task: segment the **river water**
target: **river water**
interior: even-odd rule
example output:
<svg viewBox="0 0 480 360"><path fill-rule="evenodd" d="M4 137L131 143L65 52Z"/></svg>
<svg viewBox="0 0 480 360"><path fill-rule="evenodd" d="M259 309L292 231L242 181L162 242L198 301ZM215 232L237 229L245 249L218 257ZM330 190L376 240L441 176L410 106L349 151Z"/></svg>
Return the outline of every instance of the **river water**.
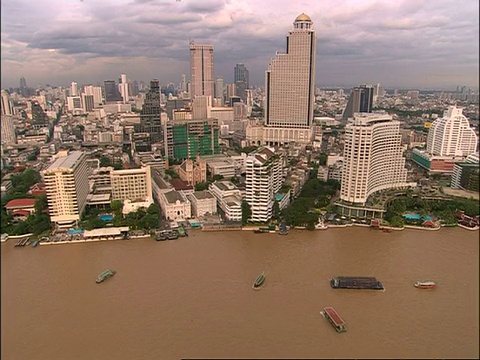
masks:
<svg viewBox="0 0 480 360"><path fill-rule="evenodd" d="M479 233L457 228L437 231L408 230L386 233L358 227L314 231L290 231L290 235L254 234L249 231L211 232L191 231L189 238L161 242L145 239L14 248L15 240L1 244L1 356L3 360L18 359L92 359L107 360L213 358L479 358ZM386 291L331 289L329 279L333 276L375 276L384 284ZM339 335L319 313L326 306L333 306L346 322L348 331ZM95 283L96 276L106 268L116 269L118 274L100 285ZM412 287L416 280L434 280L440 286L434 290L422 290ZM266 282L259 292L252 290L253 281L262 271L266 271Z"/></svg>

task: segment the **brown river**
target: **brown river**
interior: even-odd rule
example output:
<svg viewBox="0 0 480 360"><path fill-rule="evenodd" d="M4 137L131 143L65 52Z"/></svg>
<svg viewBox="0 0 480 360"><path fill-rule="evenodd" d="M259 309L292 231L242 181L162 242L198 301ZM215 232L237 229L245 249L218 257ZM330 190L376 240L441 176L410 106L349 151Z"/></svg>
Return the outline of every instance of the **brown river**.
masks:
<svg viewBox="0 0 480 360"><path fill-rule="evenodd" d="M171 241L157 242L151 239L142 239L16 248L14 239L1 244L1 360L21 359L50 360L62 359L127 360L143 359L316 358L479 358L479 232L456 228L437 231L408 230L386 233L357 227L314 231L290 231L289 235L255 234L249 231L210 232L190 231L189 237ZM333 276L374 276L384 284L387 291L331 289L329 279ZM345 321L348 331L340 334L318 313L326 306L333 306ZM418 290L412 284L419 279L437 281L438 289ZM94 279L106 268L116 269L117 275L97 285ZM252 290L252 284L262 271L266 271L266 281L259 291Z"/></svg>

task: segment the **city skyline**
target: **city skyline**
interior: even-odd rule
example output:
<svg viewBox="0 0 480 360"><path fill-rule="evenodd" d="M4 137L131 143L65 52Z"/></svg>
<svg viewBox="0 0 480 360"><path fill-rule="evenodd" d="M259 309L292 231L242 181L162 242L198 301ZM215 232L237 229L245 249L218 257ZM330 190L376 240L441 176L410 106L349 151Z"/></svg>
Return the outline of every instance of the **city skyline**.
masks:
<svg viewBox="0 0 480 360"><path fill-rule="evenodd" d="M222 77L227 84L233 82L233 69L236 63L243 63L249 69L251 85L263 85L268 63L275 53L284 49L285 34L291 28L294 18L304 12L312 18L317 35L317 55L316 86L350 86L365 83L381 83L388 87L416 87L454 89L458 84L478 88L479 68L479 31L478 1L466 0L456 3L449 1L434 2L409 0L398 3L387 3L343 1L332 4L324 1L313 3L286 3L279 7L272 2L205 0L200 3L189 0L150 0L93 2L88 0L72 1L45 0L40 3L8 0L1 4L2 57L2 87L18 87L20 77L25 76L29 86L48 83L65 86L74 81L80 84L98 83L127 74L129 78L147 81L156 77L163 84L172 82L179 85L182 73L189 77L189 41L212 45L215 49L215 77Z"/></svg>

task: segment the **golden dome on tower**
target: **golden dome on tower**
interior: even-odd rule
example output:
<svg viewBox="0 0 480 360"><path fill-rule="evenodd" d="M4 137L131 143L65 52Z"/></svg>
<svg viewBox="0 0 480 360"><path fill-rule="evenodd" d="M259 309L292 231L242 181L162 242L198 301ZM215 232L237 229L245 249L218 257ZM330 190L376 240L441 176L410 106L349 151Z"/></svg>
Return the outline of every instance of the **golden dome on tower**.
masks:
<svg viewBox="0 0 480 360"><path fill-rule="evenodd" d="M311 22L312 21L310 17L304 13L300 14L295 20L295 22L300 21L307 21Z"/></svg>

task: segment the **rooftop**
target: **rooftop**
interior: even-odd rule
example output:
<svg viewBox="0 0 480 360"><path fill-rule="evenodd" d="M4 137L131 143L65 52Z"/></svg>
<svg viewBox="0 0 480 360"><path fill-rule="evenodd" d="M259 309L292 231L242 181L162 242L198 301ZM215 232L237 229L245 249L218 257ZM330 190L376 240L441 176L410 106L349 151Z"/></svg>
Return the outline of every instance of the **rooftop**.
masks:
<svg viewBox="0 0 480 360"><path fill-rule="evenodd" d="M22 199L15 199L8 202L5 206L6 209L18 208L29 207L34 207L36 202L36 199L26 198Z"/></svg>
<svg viewBox="0 0 480 360"><path fill-rule="evenodd" d="M73 152L66 156L57 159L45 170L50 171L54 171L60 169L73 169L73 168L77 162L84 153L85 152L79 151L73 151Z"/></svg>

